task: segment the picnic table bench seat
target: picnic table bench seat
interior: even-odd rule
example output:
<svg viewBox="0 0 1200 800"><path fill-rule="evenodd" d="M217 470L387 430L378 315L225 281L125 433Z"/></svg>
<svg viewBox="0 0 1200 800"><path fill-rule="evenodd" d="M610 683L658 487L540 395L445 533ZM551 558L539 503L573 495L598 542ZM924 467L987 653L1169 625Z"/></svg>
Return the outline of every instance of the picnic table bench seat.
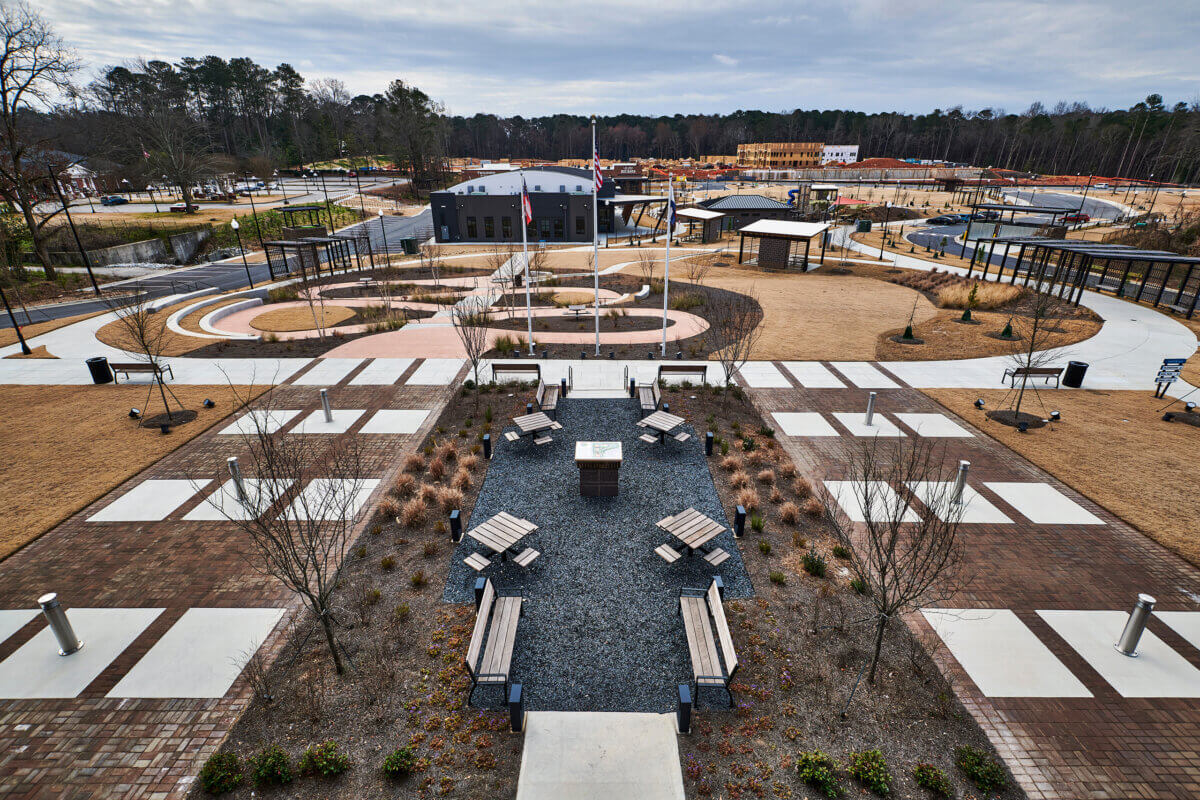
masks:
<svg viewBox="0 0 1200 800"><path fill-rule="evenodd" d="M552 443L553 439L547 433L542 435L538 436L533 440L535 445L543 445L547 444Z"/></svg>
<svg viewBox="0 0 1200 800"><path fill-rule="evenodd" d="M540 411L544 412L548 411L552 412L556 412L557 403L560 391L560 386L556 384L548 385L539 378L538 385L535 396L535 400Z"/></svg>
<svg viewBox="0 0 1200 800"><path fill-rule="evenodd" d="M1010 367L1004 370L1002 381L1011 378L1014 386L1018 378L1025 377L1040 377L1044 378L1047 385L1052 378L1055 382L1056 388L1059 387L1059 383L1063 368L1059 367L1034 367L1030 368Z"/></svg>
<svg viewBox="0 0 1200 800"><path fill-rule="evenodd" d="M504 434L505 439L510 442L515 442L520 438L519 434L514 431L509 431Z"/></svg>
<svg viewBox="0 0 1200 800"><path fill-rule="evenodd" d="M717 547L712 550L703 557L703 560L715 567L720 565L730 557L729 553L721 548Z"/></svg>
<svg viewBox="0 0 1200 800"><path fill-rule="evenodd" d="M673 563L681 557L681 553L667 544L663 544L656 548L654 552L665 560L669 564Z"/></svg>
<svg viewBox="0 0 1200 800"><path fill-rule="evenodd" d="M479 579L484 582L482 591L478 596L476 619L466 656L465 663L472 684L466 703L469 708L475 689L480 686L498 685L503 687L506 702L509 694L511 662L519 620L523 612L523 597L519 595L502 595L497 593L490 579Z"/></svg>
<svg viewBox="0 0 1200 800"><path fill-rule="evenodd" d="M513 558L513 562L526 569L541 553L533 548L527 548Z"/></svg>
<svg viewBox="0 0 1200 800"><path fill-rule="evenodd" d="M681 442L685 442L690 438L690 434L681 431L673 437L676 441Z"/></svg>
<svg viewBox="0 0 1200 800"><path fill-rule="evenodd" d="M707 590L684 587L680 592L679 612L683 620L693 675L693 697L697 707L699 703L698 689L702 687L723 689L729 697L729 708L734 707L730 684L738 668L738 660L722 604L723 584L719 578L714 578Z"/></svg>
<svg viewBox="0 0 1200 800"><path fill-rule="evenodd" d="M643 433L638 438L642 441L648 443L653 444L658 442L658 437L650 433Z"/></svg>
<svg viewBox="0 0 1200 800"><path fill-rule="evenodd" d="M661 391L657 382L649 384L641 384L637 385L639 403L643 411L653 411L657 409L661 400Z"/></svg>
<svg viewBox="0 0 1200 800"><path fill-rule="evenodd" d="M491 565L491 561L485 556L479 553L473 553L462 561L477 572L481 572Z"/></svg>
<svg viewBox="0 0 1200 800"><path fill-rule="evenodd" d="M124 374L127 378L132 374L151 374L161 382L164 373L169 374L174 381L173 372L169 364L154 365L149 363L137 362L109 362L109 366L113 374L114 384L118 383L115 376L119 373Z"/></svg>

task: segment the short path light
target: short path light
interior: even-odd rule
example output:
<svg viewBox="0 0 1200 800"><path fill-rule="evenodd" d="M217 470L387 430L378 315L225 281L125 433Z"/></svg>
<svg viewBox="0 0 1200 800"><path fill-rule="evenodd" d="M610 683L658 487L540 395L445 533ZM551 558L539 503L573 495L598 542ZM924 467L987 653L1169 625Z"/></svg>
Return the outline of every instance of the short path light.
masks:
<svg viewBox="0 0 1200 800"><path fill-rule="evenodd" d="M38 602L44 615L59 644L59 655L68 656L82 648L83 643L76 635L55 593L49 593L39 597Z"/></svg>
<svg viewBox="0 0 1200 800"><path fill-rule="evenodd" d="M1061 421L1061 415L1059 411L1051 411L1049 416L1050 422L1056 422Z"/></svg>
<svg viewBox="0 0 1200 800"><path fill-rule="evenodd" d="M333 423L333 415L327 391L327 389L320 389L320 399L326 423Z"/></svg>
<svg viewBox="0 0 1200 800"><path fill-rule="evenodd" d="M974 408L981 410L985 407L984 399L980 398L974 401Z"/></svg>
<svg viewBox="0 0 1200 800"><path fill-rule="evenodd" d="M207 409L215 408L215 402L207 397L203 402L202 406Z"/></svg>
<svg viewBox="0 0 1200 800"><path fill-rule="evenodd" d="M1156 603L1155 598L1147 594L1140 593L1134 607L1130 614L1124 629L1118 641L1114 646L1122 654L1129 657L1138 657L1137 646L1151 614Z"/></svg>
<svg viewBox="0 0 1200 800"><path fill-rule="evenodd" d="M962 498L970 462L965 460L960 460L952 493L951 502L957 506L962 504Z"/></svg>
<svg viewBox="0 0 1200 800"><path fill-rule="evenodd" d="M129 418L136 419L140 417L142 412L136 408L131 408L128 414Z"/></svg>
<svg viewBox="0 0 1200 800"><path fill-rule="evenodd" d="M877 393L875 392L870 392L868 398L867 408L865 416L865 425L870 427L873 423L874 410Z"/></svg>
<svg viewBox="0 0 1200 800"><path fill-rule="evenodd" d="M234 484L236 497L240 502L245 502L247 497L237 456L227 458L227 465L229 473Z"/></svg>

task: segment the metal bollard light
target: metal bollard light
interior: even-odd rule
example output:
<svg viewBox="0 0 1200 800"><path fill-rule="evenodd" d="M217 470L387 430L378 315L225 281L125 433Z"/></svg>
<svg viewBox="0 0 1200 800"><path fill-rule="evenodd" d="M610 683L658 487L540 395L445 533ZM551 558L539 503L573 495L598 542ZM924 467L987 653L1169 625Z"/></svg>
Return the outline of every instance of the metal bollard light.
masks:
<svg viewBox="0 0 1200 800"><path fill-rule="evenodd" d="M533 412L533 403L527 403L526 406L526 414L532 414Z"/></svg>
<svg viewBox="0 0 1200 800"><path fill-rule="evenodd" d="M951 502L955 505L961 505L966 479L970 464L970 462L965 460L960 460L952 493Z"/></svg>
<svg viewBox="0 0 1200 800"><path fill-rule="evenodd" d="M629 383L629 396L632 398L636 397L636 382L634 378L630 378Z"/></svg>
<svg viewBox="0 0 1200 800"><path fill-rule="evenodd" d="M491 460L492 452L491 434L483 434L482 439L483 454L485 460Z"/></svg>
<svg viewBox="0 0 1200 800"><path fill-rule="evenodd" d="M705 441L705 452L706 456L712 456L714 445L714 433L710 431L706 432Z"/></svg>
<svg viewBox="0 0 1200 800"><path fill-rule="evenodd" d="M477 610L480 607L487 582L487 578L480 577L475 580L474 589L474 601Z"/></svg>
<svg viewBox="0 0 1200 800"><path fill-rule="evenodd" d="M563 377L560 381L560 397L566 398L568 394L567 379Z"/></svg>
<svg viewBox="0 0 1200 800"><path fill-rule="evenodd" d="M239 501L244 502L248 500L240 470L238 457L234 456L227 459L228 470L234 485L236 497Z"/></svg>
<svg viewBox="0 0 1200 800"><path fill-rule="evenodd" d="M865 416L865 425L870 426L873 424L873 420L874 410L877 393L875 392L870 392L869 394L867 408Z"/></svg>
<svg viewBox="0 0 1200 800"><path fill-rule="evenodd" d="M508 702L510 721L510 729L512 733L521 733L524 727L525 715L523 695L523 685L519 683L513 683L509 689Z"/></svg>
<svg viewBox="0 0 1200 800"><path fill-rule="evenodd" d="M687 684L678 684L677 730L681 734L686 734L690 733L691 725L691 718L693 703L690 686Z"/></svg>
<svg viewBox="0 0 1200 800"><path fill-rule="evenodd" d="M327 392L327 389L320 389L320 398L326 424L327 423L333 423L333 415Z"/></svg>
<svg viewBox="0 0 1200 800"><path fill-rule="evenodd" d="M68 656L77 651L83 646L82 641L78 639L55 593L49 593L39 597L38 602L44 615L59 644L59 655Z"/></svg>
<svg viewBox="0 0 1200 800"><path fill-rule="evenodd" d="M1140 593L1130 615L1118 642L1114 644L1115 648L1124 655L1130 657L1138 657L1137 646L1156 603L1155 598L1145 593Z"/></svg>
<svg viewBox="0 0 1200 800"><path fill-rule="evenodd" d="M670 413L670 407L669 403L662 403L662 411L665 413Z"/></svg>
<svg viewBox="0 0 1200 800"><path fill-rule="evenodd" d="M460 509L455 509L450 512L449 518L450 536L451 541L456 543L462 540L462 531Z"/></svg>
<svg viewBox="0 0 1200 800"><path fill-rule="evenodd" d="M737 505L735 513L735 521L734 532L735 538L741 538L744 534L746 515L746 509L741 505Z"/></svg>

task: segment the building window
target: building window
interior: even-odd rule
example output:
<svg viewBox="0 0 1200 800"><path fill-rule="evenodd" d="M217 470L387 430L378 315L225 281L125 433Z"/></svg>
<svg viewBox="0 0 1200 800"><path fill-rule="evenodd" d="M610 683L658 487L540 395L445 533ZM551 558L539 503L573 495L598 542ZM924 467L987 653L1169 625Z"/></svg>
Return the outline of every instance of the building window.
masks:
<svg viewBox="0 0 1200 800"><path fill-rule="evenodd" d="M467 237L473 239L478 237L477 229L477 221L475 216L468 216L466 220L467 233Z"/></svg>
<svg viewBox="0 0 1200 800"><path fill-rule="evenodd" d="M548 219L542 219L538 221L541 239L549 239L551 230L551 221Z"/></svg>
<svg viewBox="0 0 1200 800"><path fill-rule="evenodd" d="M502 230L502 236L505 240L509 240L513 238L512 218L509 216L503 216L501 220Z"/></svg>
<svg viewBox="0 0 1200 800"><path fill-rule="evenodd" d="M586 231L585 224L585 217L581 215L575 217L575 234L580 236L584 235Z"/></svg>
<svg viewBox="0 0 1200 800"><path fill-rule="evenodd" d="M560 218L553 219L554 235L554 240L562 240L564 237L564 221Z"/></svg>
<svg viewBox="0 0 1200 800"><path fill-rule="evenodd" d="M495 234L494 217L488 215L484 220L484 237L490 240L495 238Z"/></svg>

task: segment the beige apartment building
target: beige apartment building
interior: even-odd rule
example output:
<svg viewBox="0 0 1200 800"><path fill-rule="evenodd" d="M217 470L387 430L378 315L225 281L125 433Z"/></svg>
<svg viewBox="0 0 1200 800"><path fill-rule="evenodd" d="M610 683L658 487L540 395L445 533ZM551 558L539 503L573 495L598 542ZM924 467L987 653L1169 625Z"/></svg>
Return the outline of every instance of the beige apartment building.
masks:
<svg viewBox="0 0 1200 800"><path fill-rule="evenodd" d="M790 169L819 167L822 163L825 144L817 142L791 142L789 143L759 143L739 144L737 152L738 163L745 167L764 169Z"/></svg>

